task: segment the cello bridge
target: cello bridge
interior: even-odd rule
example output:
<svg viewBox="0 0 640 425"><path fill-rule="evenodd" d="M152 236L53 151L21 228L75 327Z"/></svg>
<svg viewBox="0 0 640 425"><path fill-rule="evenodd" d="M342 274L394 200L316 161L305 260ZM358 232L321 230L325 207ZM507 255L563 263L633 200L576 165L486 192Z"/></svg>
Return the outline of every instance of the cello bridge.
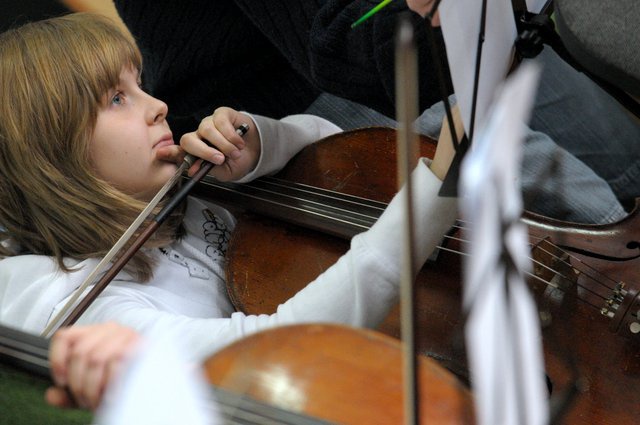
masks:
<svg viewBox="0 0 640 425"><path fill-rule="evenodd" d="M613 318L621 304L628 292L625 288L625 282L619 282L612 291L610 296L604 301L604 307L600 310L601 314L609 318Z"/></svg>
<svg viewBox="0 0 640 425"><path fill-rule="evenodd" d="M557 246L550 242L547 237L532 247L532 256L534 265L533 269L536 279L533 279L532 286L535 292L544 294L545 298L560 301L565 293L572 288L577 288L577 282L580 272L571 265L568 253Z"/></svg>

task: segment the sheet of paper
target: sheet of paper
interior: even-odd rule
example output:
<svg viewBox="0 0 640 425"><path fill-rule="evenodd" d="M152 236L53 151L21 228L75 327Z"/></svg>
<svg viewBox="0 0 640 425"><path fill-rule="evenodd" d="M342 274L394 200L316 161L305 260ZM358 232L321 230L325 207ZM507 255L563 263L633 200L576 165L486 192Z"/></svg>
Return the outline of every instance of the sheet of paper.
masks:
<svg viewBox="0 0 640 425"><path fill-rule="evenodd" d="M165 335L147 336L145 343L128 362L122 374L110 387L96 417L96 423L103 425L150 424L159 425L187 424L194 425L214 425L223 423L216 409L214 399L198 367L191 365L186 362L184 353L180 350L179 339Z"/></svg>
<svg viewBox="0 0 640 425"><path fill-rule="evenodd" d="M527 8L528 11L532 13L538 13L540 12L547 1L548 0L526 0Z"/></svg>
<svg viewBox="0 0 640 425"><path fill-rule="evenodd" d="M530 113L540 70L535 65L530 64L521 68L506 84L475 140L473 148L462 163L459 188L462 215L467 225L466 237L469 241L469 255L465 257L463 301L468 317L465 328L467 351L479 425L519 424L524 425L546 425L548 418L548 408L540 330L537 309L524 279L525 272L530 270L527 228L519 221L522 211L522 199L518 182L524 127Z"/></svg>
<svg viewBox="0 0 640 425"><path fill-rule="evenodd" d="M482 0L443 0L439 7L440 18L454 89L462 116L466 132L470 135L470 129L474 82L482 6ZM506 76L511 64L513 53L513 44L516 37L516 31L511 0L487 0L486 22L479 77L479 86L476 105L476 115L474 127L477 129L483 123L496 89Z"/></svg>

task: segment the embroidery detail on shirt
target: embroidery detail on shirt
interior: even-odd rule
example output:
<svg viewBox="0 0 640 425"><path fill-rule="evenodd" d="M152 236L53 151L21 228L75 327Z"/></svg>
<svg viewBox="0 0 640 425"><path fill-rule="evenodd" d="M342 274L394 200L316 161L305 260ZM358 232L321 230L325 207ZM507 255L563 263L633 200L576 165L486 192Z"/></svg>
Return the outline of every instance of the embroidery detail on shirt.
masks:
<svg viewBox="0 0 640 425"><path fill-rule="evenodd" d="M208 209L203 209L202 212L206 221L203 223L204 239L208 244L205 251L207 256L214 259L225 257L231 235L231 233L222 219Z"/></svg>
<svg viewBox="0 0 640 425"><path fill-rule="evenodd" d="M162 248L160 248L161 253L166 256L169 260L173 262L181 265L187 268L190 276L193 277L203 279L209 279L210 275L208 270L204 267L198 265L186 258L180 254L173 250L169 250Z"/></svg>

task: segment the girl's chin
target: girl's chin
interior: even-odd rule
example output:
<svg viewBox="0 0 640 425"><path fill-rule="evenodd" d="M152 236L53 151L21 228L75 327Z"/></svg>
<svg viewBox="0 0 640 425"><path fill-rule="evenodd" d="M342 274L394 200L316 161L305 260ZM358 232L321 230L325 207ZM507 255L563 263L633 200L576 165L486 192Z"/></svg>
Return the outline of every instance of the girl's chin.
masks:
<svg viewBox="0 0 640 425"><path fill-rule="evenodd" d="M166 184L175 174L178 169L177 165L171 163L167 163L167 165L162 167L155 175L153 179L153 186L149 186L145 189L145 193L140 194L135 197L146 202L150 201Z"/></svg>
<svg viewBox="0 0 640 425"><path fill-rule="evenodd" d="M170 178L174 176L178 169L178 165L172 162L169 162L163 161L160 167L158 167L157 174L162 176L162 179L166 181L165 182L169 180Z"/></svg>
<svg viewBox="0 0 640 425"><path fill-rule="evenodd" d="M158 190L172 178L174 177L179 167L176 164L172 163L168 163L164 166L163 166L159 174L161 174L162 178L158 180L162 182L162 183L158 189Z"/></svg>

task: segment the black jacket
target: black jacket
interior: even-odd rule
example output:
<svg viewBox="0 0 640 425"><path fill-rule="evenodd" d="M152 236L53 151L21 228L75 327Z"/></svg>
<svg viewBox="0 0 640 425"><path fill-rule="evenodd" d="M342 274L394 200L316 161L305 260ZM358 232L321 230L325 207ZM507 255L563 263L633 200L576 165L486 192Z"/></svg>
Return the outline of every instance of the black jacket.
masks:
<svg viewBox="0 0 640 425"><path fill-rule="evenodd" d="M201 119L219 106L227 106L276 118L304 111L323 90L364 104L389 116L394 117L393 37L397 13L408 11L403 1L393 3L360 27L352 30L349 25L378 2L365 0L191 0L184 2L169 0L115 0L116 9L140 45L144 59L143 81L148 91L169 104L169 119L176 134L194 130ZM412 13L420 51L420 107L426 108L440 99L424 22L418 15ZM452 91L447 78L446 91ZM439 32L437 43L443 45Z"/></svg>

